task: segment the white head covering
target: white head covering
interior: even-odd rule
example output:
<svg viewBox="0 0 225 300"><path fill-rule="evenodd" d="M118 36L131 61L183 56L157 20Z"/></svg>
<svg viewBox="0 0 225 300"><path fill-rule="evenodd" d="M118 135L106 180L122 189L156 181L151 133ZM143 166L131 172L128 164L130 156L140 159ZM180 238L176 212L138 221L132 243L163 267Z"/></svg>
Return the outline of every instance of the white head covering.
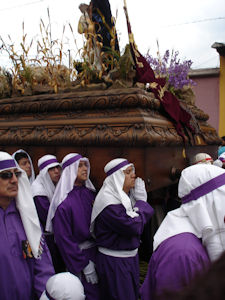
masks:
<svg viewBox="0 0 225 300"><path fill-rule="evenodd" d="M32 191L33 197L38 196L45 196L49 198L50 203L55 190L55 186L51 179L51 178L48 172L49 169L60 165L60 164L57 160L56 156L52 155L45 155L39 159L38 162L39 173L32 185L31 187Z"/></svg>
<svg viewBox="0 0 225 300"><path fill-rule="evenodd" d="M12 156L5 152L0 152L0 170L1 172L5 170L12 169L18 169L22 172L18 180L18 193L16 197L15 196L16 204L17 208L20 214L24 229L33 254L36 259L41 255L42 251L41 243L42 239L42 233L36 209L34 203L31 191L31 187L27 176L24 170L23 170L16 165L15 161Z"/></svg>
<svg viewBox="0 0 225 300"><path fill-rule="evenodd" d="M217 158L219 159L215 160L213 164L216 166L221 167L222 169L223 165L224 163L225 165L225 152L224 152Z"/></svg>
<svg viewBox="0 0 225 300"><path fill-rule="evenodd" d="M209 154L205 153L199 153L195 155L193 162L193 164L211 164L213 163L213 159L212 158Z"/></svg>
<svg viewBox="0 0 225 300"><path fill-rule="evenodd" d="M112 204L122 204L126 210L126 214L132 218L139 216L133 209L130 197L124 192L123 188L125 177L124 170L131 166L134 167L133 163L129 163L126 159L118 158L111 161L105 166L104 171L107 175L106 179L104 180L103 185L96 197L95 200L92 211L91 222L91 231L93 234L94 226L94 221L104 208Z"/></svg>
<svg viewBox="0 0 225 300"><path fill-rule="evenodd" d="M78 277L68 272L64 272L56 274L49 278L46 284L46 289L42 294L40 300L47 300L51 299L60 300L85 300L85 298L84 289L82 284ZM46 295L46 290L47 292L47 293L50 297L50 298Z"/></svg>
<svg viewBox="0 0 225 300"><path fill-rule="evenodd" d="M15 160L17 164L18 164L15 158L16 154L19 153L25 153L27 156L29 160L31 167L31 175L29 179L31 185L35 179L35 174L32 161L31 158L27 152L22 149L20 149L18 150L12 154L12 156Z"/></svg>
<svg viewBox="0 0 225 300"><path fill-rule="evenodd" d="M225 250L225 226L224 222L225 210L225 170L219 168L212 165L198 164L189 167L183 170L181 176L179 183L178 190L179 197L182 198L183 203L179 208L168 213L155 235L154 238L154 250L166 239L179 233L188 232L192 233L199 238L202 238L203 243L207 249L210 259L214 260L219 257L221 253ZM222 175L222 181L220 178L220 185L217 187L218 175ZM197 193L199 189L201 193ZM186 203L186 199L190 198Z"/></svg>
<svg viewBox="0 0 225 300"><path fill-rule="evenodd" d="M85 182L85 186L90 189L94 191L95 191L95 188L89 178L90 172L90 164L88 158L84 157L83 157L79 154L75 153L71 153L66 155L62 161L62 167L63 171L62 172L61 177L58 183L53 197L50 205L46 224L46 230L50 232L52 232L52 219L53 219L58 206L63 202L71 190L73 189L75 181L77 177L78 168L80 161L84 161L87 163L88 171L88 178Z"/></svg>

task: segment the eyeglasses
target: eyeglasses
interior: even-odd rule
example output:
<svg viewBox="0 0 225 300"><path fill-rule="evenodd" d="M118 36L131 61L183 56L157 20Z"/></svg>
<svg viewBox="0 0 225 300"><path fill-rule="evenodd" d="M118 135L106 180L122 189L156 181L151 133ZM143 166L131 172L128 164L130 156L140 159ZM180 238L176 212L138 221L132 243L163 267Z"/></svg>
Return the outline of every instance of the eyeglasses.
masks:
<svg viewBox="0 0 225 300"><path fill-rule="evenodd" d="M21 174L21 172L19 171L14 172L6 171L8 172L4 172L0 173L0 178L4 180L11 179L13 176L14 175L18 178Z"/></svg>

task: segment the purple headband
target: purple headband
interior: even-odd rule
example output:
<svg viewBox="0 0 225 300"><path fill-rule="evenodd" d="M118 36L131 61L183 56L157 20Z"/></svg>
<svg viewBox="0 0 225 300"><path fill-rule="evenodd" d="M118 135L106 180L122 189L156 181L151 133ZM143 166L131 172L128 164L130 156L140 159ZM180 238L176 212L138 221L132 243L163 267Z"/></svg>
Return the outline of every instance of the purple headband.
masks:
<svg viewBox="0 0 225 300"><path fill-rule="evenodd" d="M107 175L108 176L109 176L121 168L129 164L131 164L126 160L120 163L116 166L111 169L106 173Z"/></svg>
<svg viewBox="0 0 225 300"><path fill-rule="evenodd" d="M44 162L39 166L39 170L42 170L43 169L50 164L54 163L58 163L57 159L50 159Z"/></svg>
<svg viewBox="0 0 225 300"><path fill-rule="evenodd" d="M197 200L199 198L209 193L223 185L225 185L225 173L222 174L208 181L194 189L187 195L182 198L182 204L188 203L189 202L193 200Z"/></svg>
<svg viewBox="0 0 225 300"><path fill-rule="evenodd" d="M225 158L221 157L220 156L219 160L224 163L225 162Z"/></svg>
<svg viewBox="0 0 225 300"><path fill-rule="evenodd" d="M47 290L45 290L46 296L51 300L56 300L52 297L51 297Z"/></svg>
<svg viewBox="0 0 225 300"><path fill-rule="evenodd" d="M80 159L81 157L82 159L82 155L79 154L75 156L66 161L62 166L62 169L64 169L71 164L76 161Z"/></svg>
<svg viewBox="0 0 225 300"><path fill-rule="evenodd" d="M6 160L0 161L0 170L10 168L15 168L16 166L16 164L14 160L12 159L8 159L10 160Z"/></svg>

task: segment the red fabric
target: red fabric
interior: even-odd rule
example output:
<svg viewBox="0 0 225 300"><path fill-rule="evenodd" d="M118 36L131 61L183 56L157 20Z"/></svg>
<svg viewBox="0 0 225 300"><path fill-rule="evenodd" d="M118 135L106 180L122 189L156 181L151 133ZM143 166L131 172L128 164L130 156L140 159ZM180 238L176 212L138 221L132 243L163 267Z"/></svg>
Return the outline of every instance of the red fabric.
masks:
<svg viewBox="0 0 225 300"><path fill-rule="evenodd" d="M194 130L190 124L191 116L188 112L187 112L181 107L178 99L171 93L167 91L164 94L164 95L161 100L161 104L162 104L165 110L170 116L173 120L174 121L174 125L179 135L181 135L184 139L184 136L182 130L182 124L188 128L194 133Z"/></svg>
<svg viewBox="0 0 225 300"><path fill-rule="evenodd" d="M188 128L194 133L194 130L190 124L191 115L183 109L180 105L179 101L174 94L168 91L165 91L163 96L161 99L159 94L160 88L164 87L166 83L166 78L156 78L154 72L144 57L138 52L139 57L136 56L136 81L143 83L151 83L155 82L158 84L156 88L151 88L156 98L159 99L164 109L169 115L172 119L175 127L178 134L184 138L184 135L182 131L182 124ZM138 63L142 63L142 66L139 66Z"/></svg>
<svg viewBox="0 0 225 300"><path fill-rule="evenodd" d="M156 78L154 72L147 61L141 54L138 50L132 38L132 34L131 27L128 16L127 8L124 7L127 23L131 53L134 61L136 70L136 74L135 81L142 83L157 83L156 87L151 89L157 99L159 99L164 109L169 115L172 119L175 127L177 131L177 133L185 139L184 135L182 131L182 124L188 128L194 133L194 130L190 124L191 115L183 109L180 105L179 100L175 96L175 95L168 91L165 91L162 97L160 97L160 89L164 87L166 83L166 78Z"/></svg>
<svg viewBox="0 0 225 300"><path fill-rule="evenodd" d="M140 68L136 62L136 77L137 81L143 83L147 83L154 82L156 78L155 77L154 71L153 71L148 63L145 58L141 55L139 51L138 50L139 57L136 56L136 60L144 66Z"/></svg>

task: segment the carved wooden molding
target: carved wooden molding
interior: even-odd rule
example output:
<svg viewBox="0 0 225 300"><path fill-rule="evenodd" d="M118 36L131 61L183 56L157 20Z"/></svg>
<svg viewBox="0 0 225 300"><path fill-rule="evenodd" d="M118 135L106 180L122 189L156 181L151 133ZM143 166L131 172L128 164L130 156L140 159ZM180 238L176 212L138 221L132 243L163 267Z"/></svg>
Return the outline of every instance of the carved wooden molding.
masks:
<svg viewBox="0 0 225 300"><path fill-rule="evenodd" d="M64 111L71 111L101 109L123 108L140 107L153 110L160 110L161 106L159 100L154 98L152 93L147 92L144 90L136 88L131 88L127 89L116 89L103 91L79 92L74 92L59 94L55 94L39 95L19 97L1 99L0 104L0 114L31 113L53 112ZM189 108L202 119L207 120L209 116L196 107L189 105ZM184 105L187 105L183 102Z"/></svg>
<svg viewBox="0 0 225 300"><path fill-rule="evenodd" d="M161 127L147 126L144 124L132 124L129 126L110 126L102 124L94 126L78 128L78 126L70 125L59 127L46 127L46 126L30 128L23 128L13 127L4 130L0 129L0 141L2 145L9 145L14 144L23 145L61 145L65 144L81 146L83 145L88 146L88 145L97 146L110 146L114 145L125 146L155 146L176 145L183 141L177 134L175 130Z"/></svg>
<svg viewBox="0 0 225 300"><path fill-rule="evenodd" d="M137 88L132 88L128 89L84 92L73 92L61 94L53 94L4 99L0 100L0 145L62 145L66 144L82 146L90 145L95 146L168 146L182 145L183 141L176 131L173 125L166 117L158 100L153 98L152 94ZM187 109L192 113L197 122L200 129L201 139L205 144L219 144L220 140L215 130L206 123L208 116L203 112L194 106L187 106L186 104ZM190 143L188 136L186 141ZM183 102L181 106L186 106Z"/></svg>
<svg viewBox="0 0 225 300"><path fill-rule="evenodd" d="M141 123L137 124L131 124L128 126L118 126L100 125L81 127L73 125L69 125L58 127L57 126L51 127L44 126L28 127L12 127L8 129L0 129L0 143L3 145L11 145L15 144L20 145L69 145L86 146L90 145L95 146L170 146L181 145L183 141L174 128L148 125ZM214 144L219 141L218 137L215 131L211 131L204 133L204 139L206 144Z"/></svg>

